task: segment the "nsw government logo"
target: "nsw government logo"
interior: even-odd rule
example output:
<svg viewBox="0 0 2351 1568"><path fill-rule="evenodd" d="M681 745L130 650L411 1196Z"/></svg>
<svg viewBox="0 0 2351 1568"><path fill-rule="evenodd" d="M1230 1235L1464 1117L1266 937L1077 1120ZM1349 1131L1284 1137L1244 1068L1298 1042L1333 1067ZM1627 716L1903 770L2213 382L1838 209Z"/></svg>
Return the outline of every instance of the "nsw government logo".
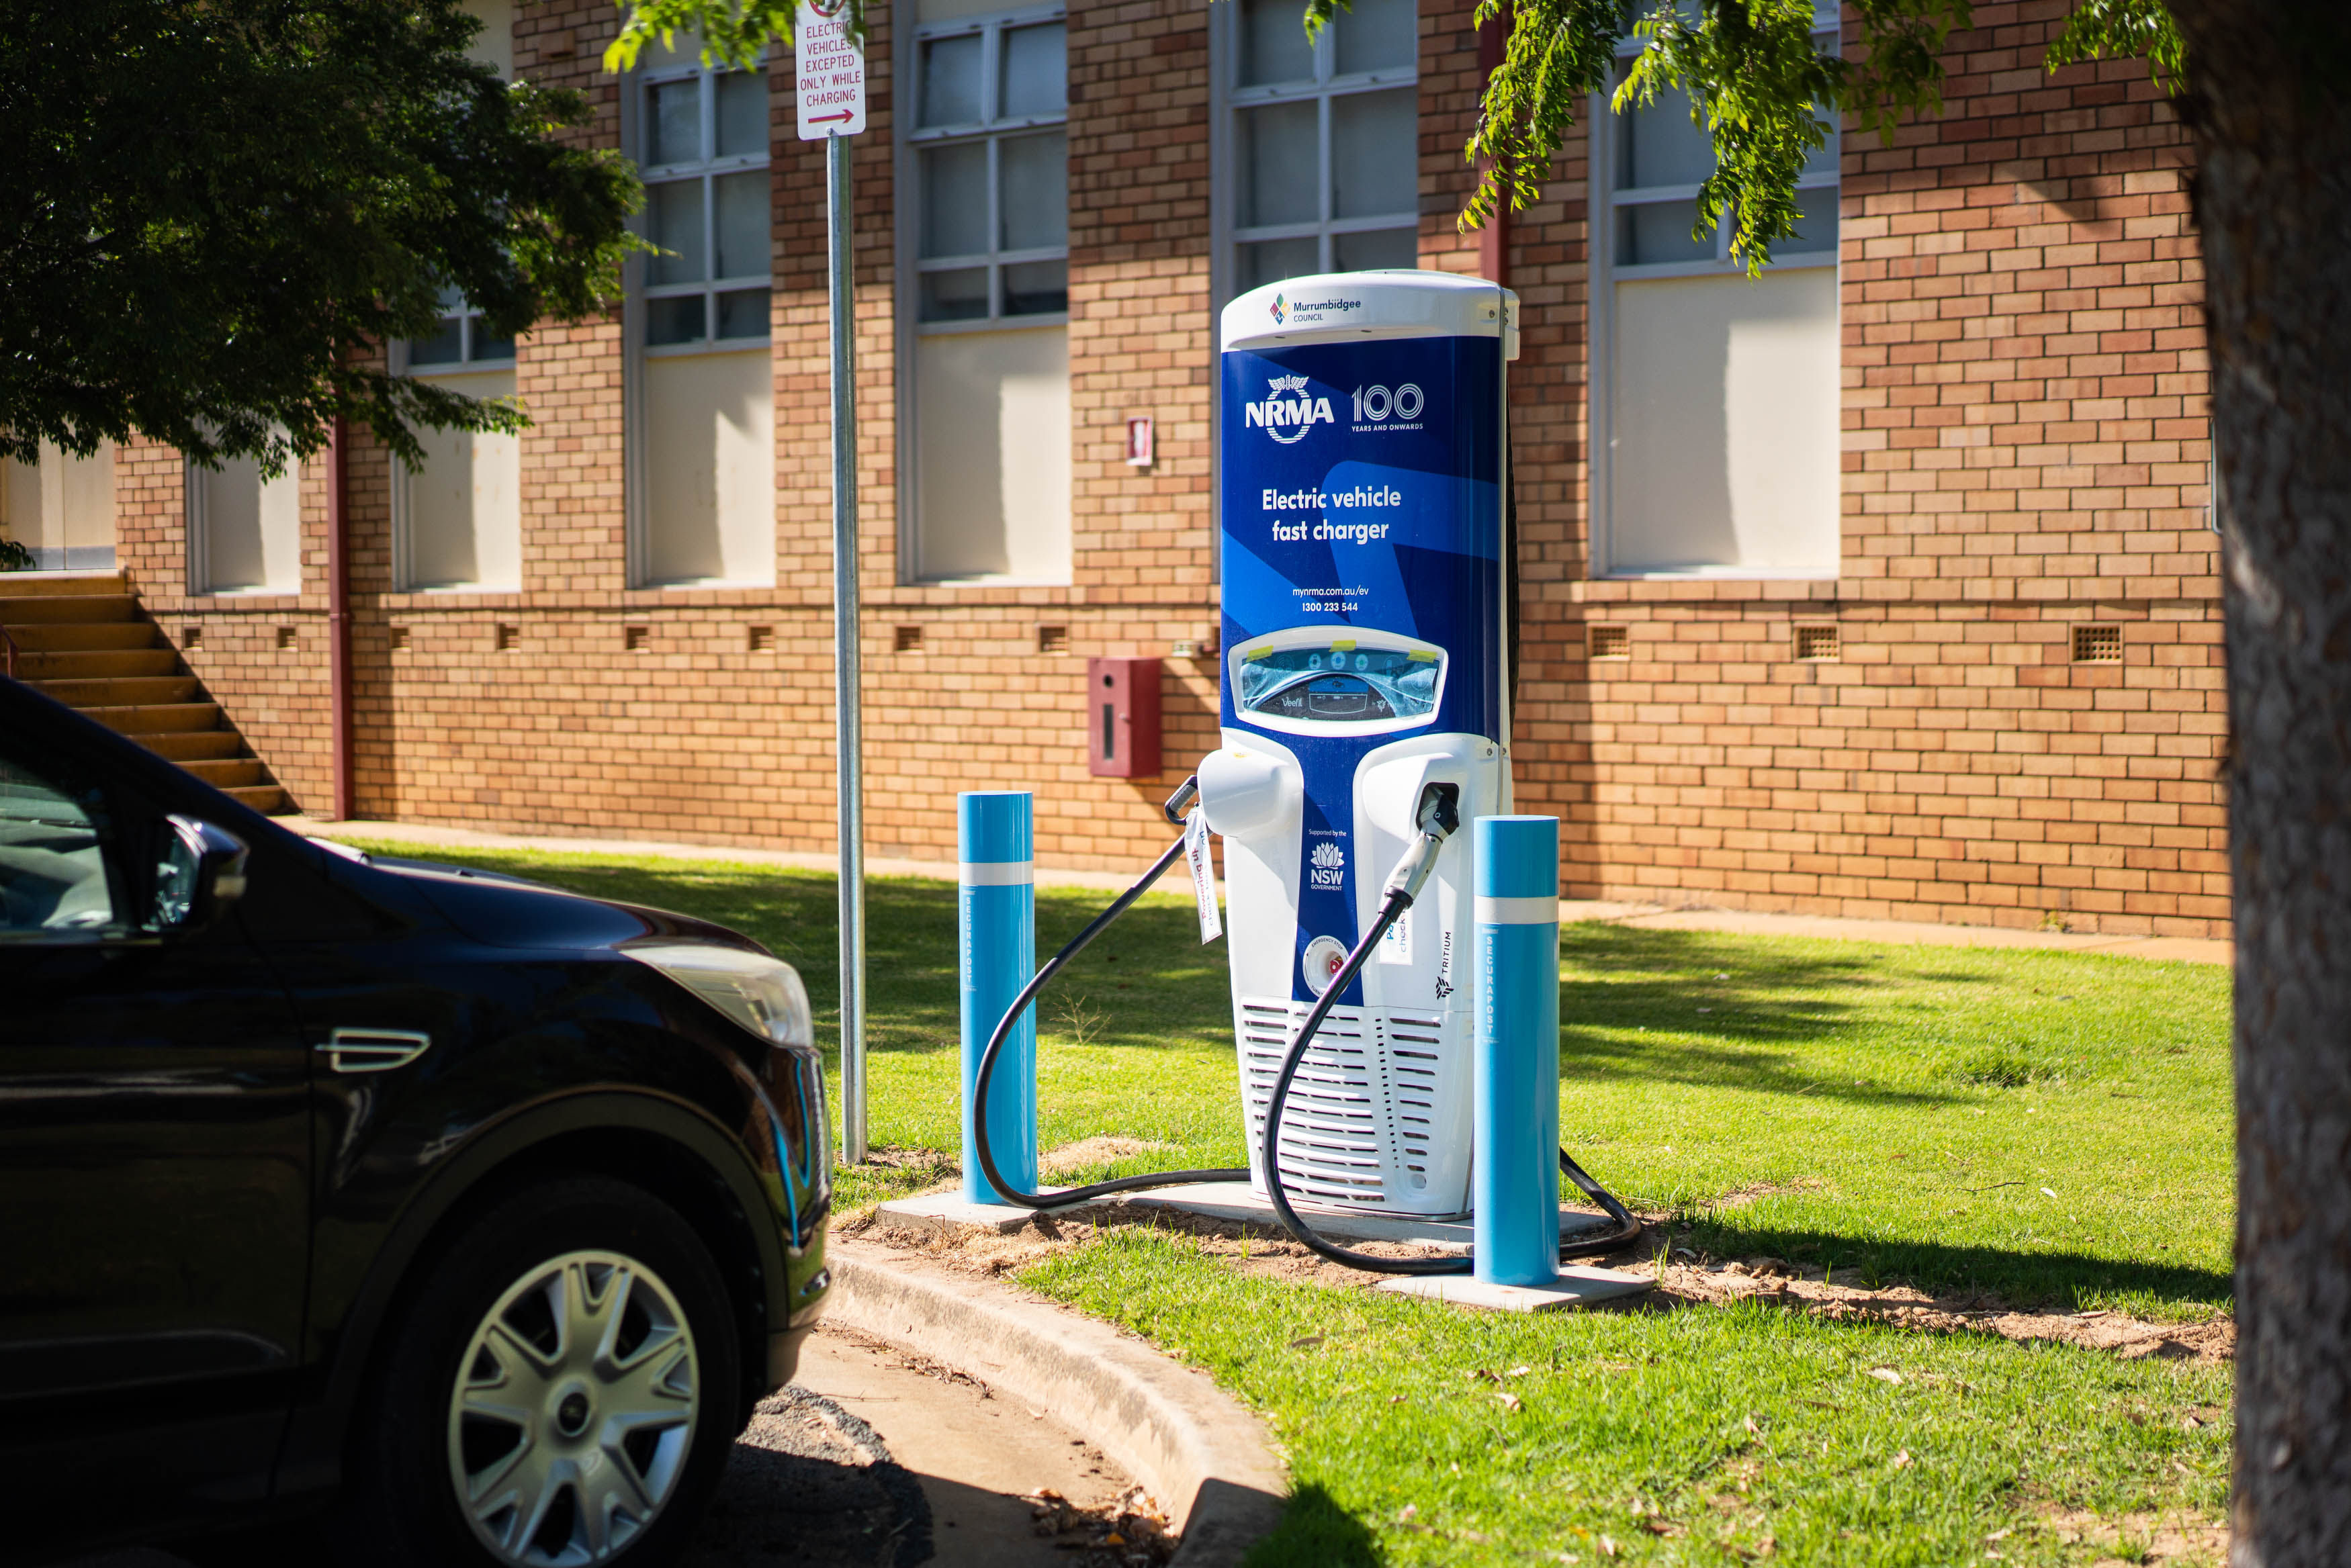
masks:
<svg viewBox="0 0 2351 1568"><path fill-rule="evenodd" d="M1316 398L1307 391L1307 379L1302 374L1270 378L1268 397L1244 407L1244 428L1264 428L1279 443L1290 444L1301 440L1315 423L1336 422L1329 398Z"/></svg>
<svg viewBox="0 0 2351 1568"><path fill-rule="evenodd" d="M1311 887L1320 889L1337 889L1343 888L1345 861L1344 852L1337 844L1326 841L1315 845L1309 858L1309 878Z"/></svg>

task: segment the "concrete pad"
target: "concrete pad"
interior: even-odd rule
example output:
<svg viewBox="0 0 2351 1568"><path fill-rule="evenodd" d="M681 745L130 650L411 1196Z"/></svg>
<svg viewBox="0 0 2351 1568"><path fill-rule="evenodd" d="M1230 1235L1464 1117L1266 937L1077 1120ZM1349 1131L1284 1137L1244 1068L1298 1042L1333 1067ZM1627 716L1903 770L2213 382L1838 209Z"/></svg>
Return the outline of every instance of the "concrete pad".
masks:
<svg viewBox="0 0 2351 1568"><path fill-rule="evenodd" d="M1292 1205L1317 1233L1339 1241L1374 1241L1422 1245L1450 1252L1467 1252L1474 1243L1474 1223L1467 1219L1451 1220L1374 1215L1311 1202ZM1283 1225L1270 1202L1245 1181L1181 1185L1124 1195L1122 1200L1135 1207L1162 1209L1280 1231ZM1596 1211L1562 1207L1559 1212L1562 1237L1604 1230L1614 1222Z"/></svg>
<svg viewBox="0 0 2351 1568"><path fill-rule="evenodd" d="M1077 1204L1040 1211L1019 1206L971 1202L957 1193L940 1193L897 1199L877 1206L874 1222L887 1229L943 1235L964 1230L977 1230L998 1234L1010 1234L1029 1226L1040 1214L1056 1217L1083 1213L1089 1205Z"/></svg>
<svg viewBox="0 0 2351 1568"><path fill-rule="evenodd" d="M1578 1306L1646 1292L1655 1286L1654 1276L1562 1264L1558 1280L1547 1285L1525 1286L1485 1282L1461 1275L1403 1277L1382 1281L1375 1289L1467 1307L1531 1314Z"/></svg>

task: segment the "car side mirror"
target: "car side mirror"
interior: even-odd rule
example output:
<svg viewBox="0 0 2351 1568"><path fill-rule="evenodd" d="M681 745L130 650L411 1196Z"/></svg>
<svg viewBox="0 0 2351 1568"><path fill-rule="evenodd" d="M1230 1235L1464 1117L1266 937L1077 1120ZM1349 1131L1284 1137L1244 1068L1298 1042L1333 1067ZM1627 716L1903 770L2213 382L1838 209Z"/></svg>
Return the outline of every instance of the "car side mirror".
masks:
<svg viewBox="0 0 2351 1568"><path fill-rule="evenodd" d="M152 928L160 932L188 935L207 927L245 892L247 846L238 837L205 821L175 814L165 820L169 831L156 873Z"/></svg>

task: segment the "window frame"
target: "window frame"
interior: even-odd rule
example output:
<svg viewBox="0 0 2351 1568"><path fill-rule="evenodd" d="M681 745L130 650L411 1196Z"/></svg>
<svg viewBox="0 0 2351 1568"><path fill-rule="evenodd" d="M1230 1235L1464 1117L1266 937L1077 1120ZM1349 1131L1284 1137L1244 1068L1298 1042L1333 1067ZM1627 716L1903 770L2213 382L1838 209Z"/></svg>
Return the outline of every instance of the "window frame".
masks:
<svg viewBox="0 0 2351 1568"><path fill-rule="evenodd" d="M651 239L653 195L655 187L697 182L701 187L701 227L706 275L697 282L656 284L649 279L651 258L642 254L630 257L631 286L627 290L628 341L633 353L649 358L742 351L774 343L775 228L773 77L765 58L749 73L692 60L643 67L629 74L624 101L631 110L623 137L647 193L646 208L634 222L644 237ZM720 178L754 171L769 173L766 202L768 241L763 269L758 274L715 275L718 257L716 183ZM655 165L636 155L648 147L653 123L646 104L654 88L687 80L698 81L698 125L703 158ZM731 75L757 75L768 97L768 135L758 152L717 155L717 80ZM705 336L684 342L655 345L648 341L652 306L657 300L702 296ZM768 323L757 336L717 337L717 296L756 287L768 293Z"/></svg>
<svg viewBox="0 0 2351 1568"><path fill-rule="evenodd" d="M1407 223L1403 213L1349 218L1333 218L1332 102L1339 98L1407 88L1413 92L1416 151L1420 123L1419 82L1421 0L1413 0L1415 55L1411 66L1342 75L1336 72L1336 37L1346 18L1337 18L1313 44L1314 78L1243 87L1237 82L1242 57L1238 0L1232 6L1212 7L1210 35L1212 288L1219 308L1238 294L1240 250L1246 244L1310 237L1317 240L1317 272L1335 271L1335 238L1342 234L1409 232L1416 262L1423 204L1416 158L1414 172L1415 202ZM1245 227L1238 222L1233 202L1238 194L1240 115L1252 109L1305 100L1317 103L1318 194L1320 215L1313 221Z"/></svg>
<svg viewBox="0 0 2351 1568"><path fill-rule="evenodd" d="M1634 264L1617 263L1617 213L1632 207L1695 199L1698 184L1619 188L1615 176L1624 118L1615 114L1605 92L1593 95L1587 105L1589 191L1587 237L1591 367L1586 383L1590 493L1587 571L1590 578L1625 581L1836 581L1843 569L1826 576L1737 566L1713 566L1666 570L1614 568L1614 407L1618 352L1614 286L1621 282L1666 278L1742 275L1745 265L1729 257L1729 212L1717 223L1715 259ZM1839 211L1839 244L1827 249L1773 258L1766 272L1834 269L1842 279L1843 213ZM1831 132L1829 173L1806 173L1797 182L1797 190L1842 190L1842 127ZM1842 48L1841 16L1834 0L1815 0L1813 38L1831 50ZM1643 42L1629 34L1617 47L1618 64L1639 55Z"/></svg>
<svg viewBox="0 0 2351 1568"><path fill-rule="evenodd" d="M1067 147L1068 101L1058 113L1005 117L995 114L1001 90L1002 36L1019 27L1068 21L1066 5L1055 2L912 26L902 67L902 103L906 104L905 127L897 136L898 184L904 195L898 226L906 238L899 262L903 297L916 337L1068 325L1069 311L1006 314L1002 276L1006 268L1029 263L1060 261L1064 267L1065 291L1070 248L1066 230L1061 245L1003 250L1001 144L1027 134L1061 129ZM987 147L988 248L985 251L930 259L922 256L922 151L928 147L976 144ZM939 38L980 35L981 119L965 124L921 129L914 122L920 109L924 46ZM921 276L927 273L970 270L984 265L988 275L987 314L957 320L921 321Z"/></svg>
<svg viewBox="0 0 2351 1568"><path fill-rule="evenodd" d="M396 339L390 348L390 369L393 375L428 377L517 370L520 333L511 341L512 347L501 357L477 357L474 351L483 313L461 296L444 310L443 320L455 316L460 322L460 358L455 360L415 360L415 339Z"/></svg>

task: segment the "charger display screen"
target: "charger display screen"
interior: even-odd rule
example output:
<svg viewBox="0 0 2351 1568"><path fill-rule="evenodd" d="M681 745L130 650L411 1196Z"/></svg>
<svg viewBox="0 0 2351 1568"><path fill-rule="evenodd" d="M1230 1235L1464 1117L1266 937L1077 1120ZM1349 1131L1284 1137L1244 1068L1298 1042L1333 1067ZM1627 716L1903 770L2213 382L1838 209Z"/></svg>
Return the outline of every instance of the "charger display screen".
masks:
<svg viewBox="0 0 2351 1568"><path fill-rule="evenodd" d="M1282 649L1245 659L1238 668L1238 709L1299 722L1349 723L1423 718L1435 712L1442 657L1426 651L1341 647Z"/></svg>

